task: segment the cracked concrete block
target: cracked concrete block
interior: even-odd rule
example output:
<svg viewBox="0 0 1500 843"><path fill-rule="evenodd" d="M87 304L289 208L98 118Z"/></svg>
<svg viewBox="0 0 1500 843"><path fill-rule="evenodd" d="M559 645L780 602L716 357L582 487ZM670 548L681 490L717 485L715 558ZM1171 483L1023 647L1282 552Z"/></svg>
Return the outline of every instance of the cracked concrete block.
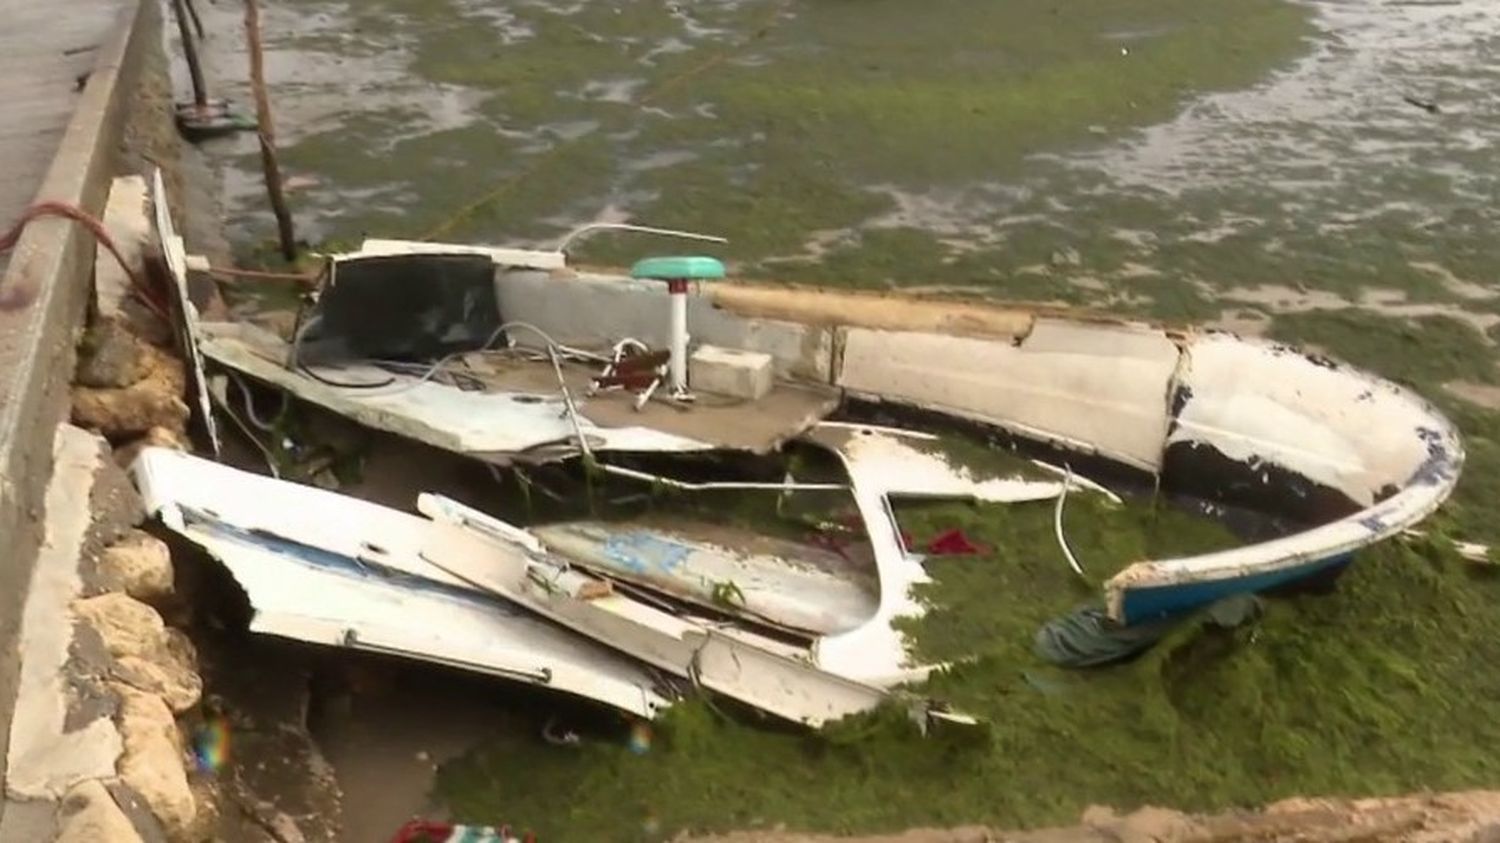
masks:
<svg viewBox="0 0 1500 843"><path fill-rule="evenodd" d="M16 648L20 656L20 673L10 731L4 788L10 799L58 799L79 781L112 774L122 742L108 714L112 703L95 695L86 665L87 642L78 636L86 627L75 623L69 609L81 591L80 561L84 556L96 475L104 460L105 443L94 435L65 424L57 430L52 477L46 493L46 536L28 582Z"/></svg>
<svg viewBox="0 0 1500 843"><path fill-rule="evenodd" d="M757 400L767 395L772 389L774 378L773 357L765 353L704 345L693 352L690 358L689 383L692 389L749 400Z"/></svg>
<svg viewBox="0 0 1500 843"><path fill-rule="evenodd" d="M118 590L137 600L158 606L173 596L174 572L169 547L161 540L140 530L133 530L119 541L108 547L99 555L98 570L102 584L111 590Z"/></svg>
<svg viewBox="0 0 1500 843"><path fill-rule="evenodd" d="M55 843L141 843L141 838L129 820L116 804L104 785L95 779L74 786L64 798L58 808L60 831Z"/></svg>
<svg viewBox="0 0 1500 843"><path fill-rule="evenodd" d="M141 795L172 841L192 840L198 808L184 769L184 749L182 740L171 711L162 699L122 684L114 684L122 702L119 724L125 749L119 765L119 774L123 781Z"/></svg>

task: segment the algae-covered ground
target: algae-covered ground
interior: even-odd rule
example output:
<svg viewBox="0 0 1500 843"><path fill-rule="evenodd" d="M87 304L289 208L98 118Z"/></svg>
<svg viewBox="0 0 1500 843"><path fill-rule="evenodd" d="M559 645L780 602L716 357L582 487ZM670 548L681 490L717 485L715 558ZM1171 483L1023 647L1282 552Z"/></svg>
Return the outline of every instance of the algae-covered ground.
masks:
<svg viewBox="0 0 1500 843"><path fill-rule="evenodd" d="M542 839L659 840L680 830L786 825L794 828L851 831L984 822L1004 827L1071 822L1088 804L1170 804L1187 809L1223 809L1304 793L1360 795L1493 784L1500 764L1488 749L1500 736L1500 725L1478 713L1500 686L1500 676L1477 667L1500 657L1500 641L1492 633L1500 578L1436 545L1393 544L1363 555L1332 594L1267 600L1262 620L1230 631L1185 628L1132 663L1088 672L1050 668L1030 651L1039 624L1097 596L1069 570L1053 538L1050 503L1003 507L951 503L901 507L901 521L918 543L955 526L986 547L982 555L929 559L934 581L922 594L933 608L910 630L924 657L963 660L923 689L987 720L986 729L920 736L898 711L883 712L813 734L698 701L685 702L658 725L648 751L638 754L619 729L596 729L580 747L559 750L540 741L541 713L440 771L437 790L461 818L504 821L540 831ZM1229 540L1220 527L1174 510L1141 502L1120 508L1092 495L1077 495L1067 509L1069 542L1092 575L1105 576L1134 558L1215 549Z"/></svg>
<svg viewBox="0 0 1500 843"><path fill-rule="evenodd" d="M369 235L546 244L583 221L624 219L722 234L735 275L1079 304L1165 320L1212 324L1314 347L1407 383L1440 406L1463 428L1469 462L1457 496L1429 525L1436 534L1500 543L1500 372L1500 114L1492 105L1500 80L1500 22L1489 0L1401 3L1259 0L733 1L686 4L457 0L285 0L265 8L271 82L292 203L305 239L339 244ZM520 822L561 840L655 840L681 829L768 826L859 830L984 821L1004 825L1070 821L1090 802L1220 809L1295 794L1368 794L1500 784L1493 753L1500 584L1492 570L1458 560L1441 543L1392 543L1361 554L1331 594L1269 600L1261 622L1235 631L1179 635L1132 664L1078 674L1044 668L1029 650L1037 624L1095 596L1070 573L1053 540L1046 506L995 511L946 505L902 512L914 534L960 525L992 553L930 562L932 610L911 633L932 656L980 653L931 687L990 721L986 732L919 738L894 718L813 735L689 701L658 726L649 752L633 755L621 730L595 728L577 749L542 743L530 708L517 706L511 731L442 771L437 793L469 820ZM1183 515L1157 506L1115 511L1083 496L1069 503L1068 536L1092 575L1199 533ZM273 230L258 188L253 138L209 144L222 173L231 234L248 260ZM231 48L238 12L205 8L219 41L208 57L226 94L242 97L243 57ZM613 264L684 245L610 234L584 242L580 260Z"/></svg>

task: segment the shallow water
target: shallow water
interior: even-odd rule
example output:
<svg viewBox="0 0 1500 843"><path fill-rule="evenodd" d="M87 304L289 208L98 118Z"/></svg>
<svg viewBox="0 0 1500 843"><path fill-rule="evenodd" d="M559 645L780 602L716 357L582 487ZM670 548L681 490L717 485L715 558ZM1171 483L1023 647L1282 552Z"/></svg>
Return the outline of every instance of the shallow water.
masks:
<svg viewBox="0 0 1500 843"><path fill-rule="evenodd" d="M641 3L521 3L499 11L483 3L299 1L266 9L268 66L300 229L305 239L440 235L463 240L550 242L578 224L605 217L710 229L732 238L728 252L743 272L865 286L940 284L1006 295L1121 307L1167 317L1208 319L1237 304L1275 312L1260 288L1284 285L1305 294L1287 308L1359 303L1401 315L1402 297L1451 313L1495 310L1500 116L1492 91L1500 89L1500 19L1484 0L1432 3L1308 2L1309 34L1274 3L1184 5L1168 1L1087 6L1058 25L1040 2L1015 3L1008 18L955 3L936 3L918 23L900 3L795 5L751 0L661 8ZM231 231L245 248L270 234L251 138L209 144L222 169ZM239 97L238 19L216 10L213 76ZM663 245L637 240L599 244L583 256L622 261ZM968 33L1001 24L1013 26L1016 36ZM1374 302L1362 290L1397 291ZM455 212L489 197L464 218Z"/></svg>

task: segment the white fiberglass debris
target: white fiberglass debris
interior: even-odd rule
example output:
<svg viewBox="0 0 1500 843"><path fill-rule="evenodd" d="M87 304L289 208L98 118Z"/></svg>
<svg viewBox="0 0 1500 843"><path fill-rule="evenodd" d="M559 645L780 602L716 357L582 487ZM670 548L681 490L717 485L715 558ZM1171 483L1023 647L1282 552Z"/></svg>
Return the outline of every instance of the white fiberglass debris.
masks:
<svg viewBox="0 0 1500 843"><path fill-rule="evenodd" d="M168 449L144 449L131 469L148 509L169 528L208 551L226 567L247 596L253 613L250 630L323 645L376 651L492 675L592 699L642 717L653 717L671 703L651 671L525 610L472 587L422 558L421 550L439 524L344 495L247 473Z"/></svg>

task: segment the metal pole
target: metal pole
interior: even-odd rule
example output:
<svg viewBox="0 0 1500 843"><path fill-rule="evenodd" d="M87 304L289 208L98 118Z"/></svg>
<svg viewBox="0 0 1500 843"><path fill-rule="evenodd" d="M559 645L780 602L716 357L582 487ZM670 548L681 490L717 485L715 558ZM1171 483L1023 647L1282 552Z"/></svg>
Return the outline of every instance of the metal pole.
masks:
<svg viewBox="0 0 1500 843"><path fill-rule="evenodd" d="M183 47L184 55L188 65L193 89L195 106L201 111L207 106L207 90L197 52L196 46L184 0L173 0L173 5Z"/></svg>
<svg viewBox="0 0 1500 843"><path fill-rule="evenodd" d="M687 357L689 339L687 321L687 279L674 279L669 281L670 317L669 331L670 347L669 367L673 398L684 401L690 397L688 386L688 362Z"/></svg>

